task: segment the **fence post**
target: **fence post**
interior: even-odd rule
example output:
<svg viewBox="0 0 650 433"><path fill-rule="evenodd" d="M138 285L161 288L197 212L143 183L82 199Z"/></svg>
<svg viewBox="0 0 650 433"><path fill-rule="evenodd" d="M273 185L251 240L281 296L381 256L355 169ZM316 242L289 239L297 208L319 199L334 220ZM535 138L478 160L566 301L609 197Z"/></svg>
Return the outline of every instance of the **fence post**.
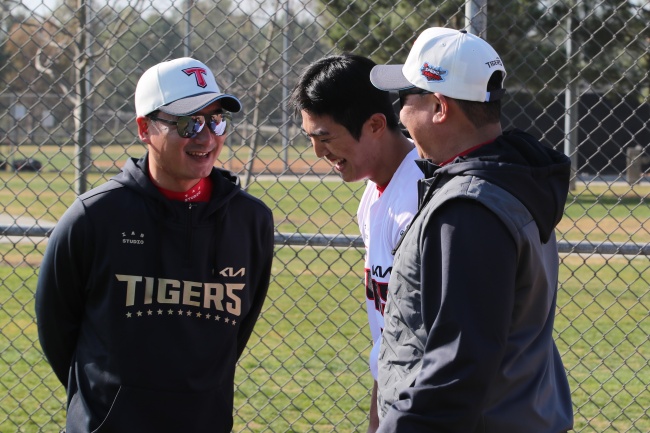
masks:
<svg viewBox="0 0 650 433"><path fill-rule="evenodd" d="M467 0L465 4L465 10L466 30L470 33L478 36L483 39L487 39L487 0Z"/></svg>
<svg viewBox="0 0 650 433"><path fill-rule="evenodd" d="M566 17L566 34L565 49L567 61L566 77L567 83L565 91L565 106L564 127L565 131L564 146L564 153L571 159L570 191L576 190L577 170L577 155L578 129L577 125L579 112L578 114L577 94L578 90L577 79L577 75L574 64L575 64L573 48L573 3Z"/></svg>
<svg viewBox="0 0 650 433"><path fill-rule="evenodd" d="M626 179L629 184L635 184L644 177L642 166L650 161L650 156L643 156L643 149L641 145L637 145L632 147L628 147L626 151Z"/></svg>
<svg viewBox="0 0 650 433"><path fill-rule="evenodd" d="M183 39L184 57L190 57L192 53L191 43L192 25L191 19L191 15L193 4L193 0L186 0L185 5L185 34Z"/></svg>

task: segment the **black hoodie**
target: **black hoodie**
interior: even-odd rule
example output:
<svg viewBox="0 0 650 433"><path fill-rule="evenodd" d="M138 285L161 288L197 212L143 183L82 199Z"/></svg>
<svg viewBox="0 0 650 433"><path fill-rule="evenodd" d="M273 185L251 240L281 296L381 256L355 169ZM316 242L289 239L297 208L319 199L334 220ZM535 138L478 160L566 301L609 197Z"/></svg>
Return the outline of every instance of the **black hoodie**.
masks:
<svg viewBox="0 0 650 433"><path fill-rule="evenodd" d="M270 208L240 189L237 178L228 172L214 168L212 172L213 192L209 202L189 203L167 200L150 181L146 172L147 155L140 160L128 159L122 172L103 185L79 197L63 216L50 237L40 272L36 295L36 311L39 337L44 353L68 394L67 433L90 432L229 432L232 426L233 388L236 362L245 347L261 309L268 289L273 251L274 228Z"/></svg>
<svg viewBox="0 0 650 433"><path fill-rule="evenodd" d="M523 131L512 131L441 168L425 160L418 161L426 176L420 183L420 208L397 249L389 284L379 361L378 391L380 420L379 432L546 433L566 432L572 425L572 406L567 377L553 338L559 260L554 231L562 216L569 185L570 163L566 156L544 146Z"/></svg>

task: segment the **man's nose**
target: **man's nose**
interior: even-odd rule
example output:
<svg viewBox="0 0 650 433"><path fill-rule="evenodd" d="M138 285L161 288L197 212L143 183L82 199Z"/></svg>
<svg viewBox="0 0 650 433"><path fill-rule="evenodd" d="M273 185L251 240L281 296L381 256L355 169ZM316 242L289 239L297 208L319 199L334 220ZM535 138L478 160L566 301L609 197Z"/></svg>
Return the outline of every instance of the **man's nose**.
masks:
<svg viewBox="0 0 650 433"><path fill-rule="evenodd" d="M314 152L315 153L317 157L322 158L327 154L327 150L325 146L317 140L313 139L311 139Z"/></svg>

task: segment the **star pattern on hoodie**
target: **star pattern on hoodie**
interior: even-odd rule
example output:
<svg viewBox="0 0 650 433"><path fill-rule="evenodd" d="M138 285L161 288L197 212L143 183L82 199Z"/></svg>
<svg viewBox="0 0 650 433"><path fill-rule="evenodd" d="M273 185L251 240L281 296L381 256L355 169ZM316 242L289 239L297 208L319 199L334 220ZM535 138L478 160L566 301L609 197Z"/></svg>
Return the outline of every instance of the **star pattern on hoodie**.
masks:
<svg viewBox="0 0 650 433"><path fill-rule="evenodd" d="M127 311L125 315L127 319L144 318L149 317L162 316L166 315L171 316L200 319L203 320L212 320L224 324L234 326L238 323L234 318L224 317L218 314L204 313L200 311L195 312L190 309L185 310L181 309L175 310L170 308L166 311L160 308L156 310L150 309L147 310Z"/></svg>

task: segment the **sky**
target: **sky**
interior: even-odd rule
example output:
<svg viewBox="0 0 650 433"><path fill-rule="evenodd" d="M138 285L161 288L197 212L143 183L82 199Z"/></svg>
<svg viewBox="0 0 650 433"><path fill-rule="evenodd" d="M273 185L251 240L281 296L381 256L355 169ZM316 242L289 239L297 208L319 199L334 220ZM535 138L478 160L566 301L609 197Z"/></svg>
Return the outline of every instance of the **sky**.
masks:
<svg viewBox="0 0 650 433"><path fill-rule="evenodd" d="M14 3L19 2L26 8L42 14L55 7L57 0L0 0L0 1ZM186 0L147 0L149 4L145 7L154 7L159 10L162 11L166 10L170 4L176 3L181 9ZM262 0L233 0L234 3L239 3L239 6L242 10L250 12L251 9L259 9L260 2L268 4L273 2ZM290 2L294 5L293 7L303 8L308 1L306 0L294 0ZM117 3L126 3L130 0L118 0ZM115 4L115 1L111 1L110 4ZM109 3L109 1L107 0L103 3ZM100 0L96 3L101 3L101 0Z"/></svg>
<svg viewBox="0 0 650 433"><path fill-rule="evenodd" d="M22 5L24 7L37 13L37 14L46 16L59 4L61 0L18 0ZM154 3L157 10L162 11L166 10L169 6L169 5L174 3L174 0L149 0L145 3L145 7L151 7ZM130 0L118 0L116 1L110 1L111 5L127 4ZM95 2L96 6L109 4L108 0L104 1L100 0ZM186 1L184 0L176 0L176 3L180 5ZM17 0L0 0L1 1L7 1L14 2Z"/></svg>
<svg viewBox="0 0 650 433"><path fill-rule="evenodd" d="M51 10L54 6L57 0L21 0L20 4L21 3L27 8L31 10L35 10L39 12L42 10L47 10L48 7Z"/></svg>
<svg viewBox="0 0 650 433"><path fill-rule="evenodd" d="M298 16L304 15L308 18L314 16L309 11L315 2L315 0L279 0L279 11L274 9L278 4L277 0L231 0L234 5L239 9L253 16L253 19L259 21L258 24L262 24L267 21L277 13L282 14L287 1L294 14ZM14 4L20 4L23 11L27 9L42 17L48 17L51 12L62 0L0 0L0 2L10 4L11 10L14 10ZM184 10L187 0L145 0L143 5L145 13L151 12L164 13L173 6L180 11ZM129 3L135 4L138 0L93 0L96 8L99 9L106 5L125 5Z"/></svg>

